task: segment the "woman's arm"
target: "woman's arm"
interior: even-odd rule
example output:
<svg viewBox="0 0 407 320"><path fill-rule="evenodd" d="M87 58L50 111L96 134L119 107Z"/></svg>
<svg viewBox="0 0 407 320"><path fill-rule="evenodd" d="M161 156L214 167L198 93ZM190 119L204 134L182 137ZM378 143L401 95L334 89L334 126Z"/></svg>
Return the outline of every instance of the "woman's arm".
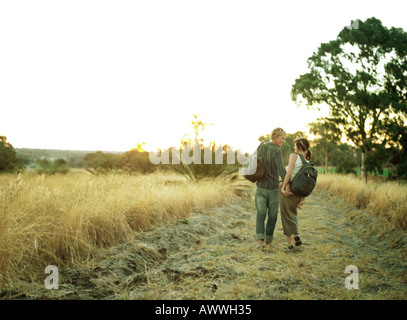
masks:
<svg viewBox="0 0 407 320"><path fill-rule="evenodd" d="M291 175L296 161L298 157L299 156L295 153L291 153L289 158L289 162L288 166L287 173L285 176L282 187L281 189L283 193L286 191L286 188L290 180Z"/></svg>

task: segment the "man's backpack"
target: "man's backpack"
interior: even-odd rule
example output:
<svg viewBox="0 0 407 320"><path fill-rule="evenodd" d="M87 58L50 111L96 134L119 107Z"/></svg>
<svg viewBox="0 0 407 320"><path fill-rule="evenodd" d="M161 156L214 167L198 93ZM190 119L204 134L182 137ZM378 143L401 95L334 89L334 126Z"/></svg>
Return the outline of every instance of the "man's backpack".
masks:
<svg viewBox="0 0 407 320"><path fill-rule="evenodd" d="M304 158L301 154L297 154L299 155L303 163L303 165L297 173L293 179L290 187L292 192L296 195L300 197L306 197L311 194L311 193L315 187L318 175L318 171L313 167L313 161L306 162Z"/></svg>
<svg viewBox="0 0 407 320"><path fill-rule="evenodd" d="M256 182L262 178L265 172L265 168L264 159L261 159L257 157L257 153L259 149L258 147L256 151L256 152L251 155L250 156L248 160L243 166L240 170L240 174L246 179L252 182Z"/></svg>

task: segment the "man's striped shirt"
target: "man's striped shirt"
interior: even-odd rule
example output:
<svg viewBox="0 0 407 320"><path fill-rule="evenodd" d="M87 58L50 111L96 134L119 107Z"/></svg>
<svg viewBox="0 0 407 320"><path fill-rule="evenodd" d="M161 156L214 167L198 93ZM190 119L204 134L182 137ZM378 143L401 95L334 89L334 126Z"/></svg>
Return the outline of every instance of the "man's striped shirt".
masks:
<svg viewBox="0 0 407 320"><path fill-rule="evenodd" d="M256 185L262 188L271 190L279 188L279 176L283 181L286 174L286 170L283 164L282 153L281 148L273 142L268 142L260 145L257 150L257 158L264 159L265 169L265 174L261 179L257 181Z"/></svg>

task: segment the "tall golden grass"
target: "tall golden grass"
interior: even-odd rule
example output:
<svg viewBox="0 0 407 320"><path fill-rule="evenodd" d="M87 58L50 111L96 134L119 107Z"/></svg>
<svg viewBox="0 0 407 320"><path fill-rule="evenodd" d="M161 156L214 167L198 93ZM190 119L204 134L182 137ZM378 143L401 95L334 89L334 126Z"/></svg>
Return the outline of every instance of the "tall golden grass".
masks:
<svg viewBox="0 0 407 320"><path fill-rule="evenodd" d="M329 174L330 175L319 175L316 188L318 190L328 191L333 194L337 194L346 201L361 209L366 209L378 217L382 218L393 225L397 229L407 229L407 186L398 182L383 182L373 178L366 184L365 180L354 176Z"/></svg>
<svg viewBox="0 0 407 320"><path fill-rule="evenodd" d="M0 284L7 285L14 277L28 279L39 273L43 273L47 265L55 264L59 266L76 265L89 260L101 249L127 240L136 231L145 230L159 224L164 224L187 217L192 210L199 210L224 204L233 199L235 195L232 185L224 181L214 180L205 180L192 184L180 175L158 172L148 175L107 174L103 175L75 174L48 176L27 173L18 175L6 174L0 176Z"/></svg>

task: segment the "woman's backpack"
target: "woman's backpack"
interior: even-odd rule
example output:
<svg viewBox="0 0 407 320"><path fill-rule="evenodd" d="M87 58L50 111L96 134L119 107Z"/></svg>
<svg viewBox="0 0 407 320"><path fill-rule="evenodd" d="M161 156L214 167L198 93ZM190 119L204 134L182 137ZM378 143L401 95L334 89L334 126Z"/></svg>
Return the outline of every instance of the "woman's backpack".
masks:
<svg viewBox="0 0 407 320"><path fill-rule="evenodd" d="M312 166L314 165L312 161L306 162L304 158L301 154L297 154L299 155L303 163L303 165L297 173L293 179L290 186L292 192L296 195L300 197L306 197L311 194L316 185L316 181L318 176L318 171Z"/></svg>

